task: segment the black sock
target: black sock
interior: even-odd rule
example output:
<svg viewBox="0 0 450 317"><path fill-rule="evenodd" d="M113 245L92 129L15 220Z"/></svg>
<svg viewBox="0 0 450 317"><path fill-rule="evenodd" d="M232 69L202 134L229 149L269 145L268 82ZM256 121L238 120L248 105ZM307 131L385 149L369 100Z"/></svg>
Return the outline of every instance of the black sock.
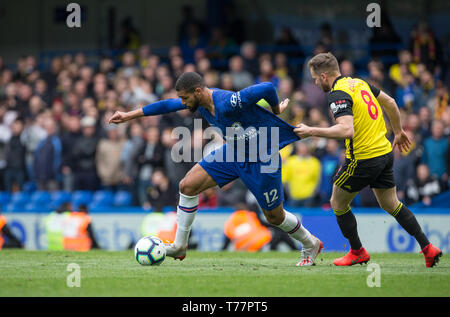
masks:
<svg viewBox="0 0 450 317"><path fill-rule="evenodd" d="M337 221L342 233L348 240L352 250L359 250L362 246L358 235L356 218L355 217L351 210L341 215L336 215Z"/></svg>
<svg viewBox="0 0 450 317"><path fill-rule="evenodd" d="M395 216L394 216L398 223L412 236L416 239L422 249L430 243L428 239L423 232L413 213L403 204L398 212Z"/></svg>

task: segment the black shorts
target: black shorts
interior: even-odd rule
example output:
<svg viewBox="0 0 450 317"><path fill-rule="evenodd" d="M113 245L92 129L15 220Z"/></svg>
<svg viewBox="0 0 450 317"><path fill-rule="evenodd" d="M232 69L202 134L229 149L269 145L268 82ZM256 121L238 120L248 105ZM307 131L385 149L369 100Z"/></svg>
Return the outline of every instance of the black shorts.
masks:
<svg viewBox="0 0 450 317"><path fill-rule="evenodd" d="M395 186L393 170L393 153L391 152L384 155L373 158L361 160L356 160L346 159L345 163L336 174L333 179L333 183L337 186L351 193L360 191L365 187L369 185L372 188L391 188Z"/></svg>

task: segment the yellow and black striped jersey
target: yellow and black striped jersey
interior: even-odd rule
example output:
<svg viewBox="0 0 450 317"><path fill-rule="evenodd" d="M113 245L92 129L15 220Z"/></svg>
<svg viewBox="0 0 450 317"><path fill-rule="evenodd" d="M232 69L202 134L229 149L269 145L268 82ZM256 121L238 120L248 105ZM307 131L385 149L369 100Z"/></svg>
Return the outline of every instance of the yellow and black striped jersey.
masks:
<svg viewBox="0 0 450 317"><path fill-rule="evenodd" d="M328 103L335 119L341 116L348 115L353 115L354 134L353 138L345 140L346 148L346 157L353 160L367 159L377 157L383 155L392 151L391 143L386 137L386 128L381 107L376 98L381 93L379 89L358 78L345 77L339 76L334 82L328 97Z"/></svg>

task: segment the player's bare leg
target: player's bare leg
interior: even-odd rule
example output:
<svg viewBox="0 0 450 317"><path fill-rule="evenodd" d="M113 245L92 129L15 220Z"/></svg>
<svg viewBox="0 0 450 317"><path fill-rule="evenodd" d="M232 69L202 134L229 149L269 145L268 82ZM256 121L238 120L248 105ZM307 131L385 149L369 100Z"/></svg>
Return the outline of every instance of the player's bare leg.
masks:
<svg viewBox="0 0 450 317"><path fill-rule="evenodd" d="M310 266L315 264L313 263L323 247L322 242L311 234L306 228L304 228L299 219L291 213L283 208L282 202L279 206L273 209L269 210L262 209L265 216L269 223L278 227L289 234L294 239L299 241L303 246L301 259L296 266Z"/></svg>
<svg viewBox="0 0 450 317"><path fill-rule="evenodd" d="M359 263L365 263L370 260L370 256L362 246L357 230L357 224L356 219L350 208L350 203L359 192L355 192L351 193L344 190L333 184L333 190L330 202L332 208L336 216L337 221L343 235L349 241L351 248L350 252L343 257L334 260L334 264L338 266L347 266Z"/></svg>
<svg viewBox="0 0 450 317"><path fill-rule="evenodd" d="M191 227L196 215L198 204L198 195L206 189L216 186L217 184L207 172L197 163L185 176L179 183L180 198L177 210L177 230L175 240L173 244L166 244L166 249L167 255L182 260L185 258L189 235L191 230Z"/></svg>
<svg viewBox="0 0 450 317"><path fill-rule="evenodd" d="M404 205L399 201L397 196L396 187L386 189L374 188L373 191L380 206L383 209L395 218L400 225L412 236L416 239L419 244L423 254L425 255L426 267L432 267L439 262L439 259L442 255L442 251L438 248L431 244L426 236L423 232L413 213Z"/></svg>

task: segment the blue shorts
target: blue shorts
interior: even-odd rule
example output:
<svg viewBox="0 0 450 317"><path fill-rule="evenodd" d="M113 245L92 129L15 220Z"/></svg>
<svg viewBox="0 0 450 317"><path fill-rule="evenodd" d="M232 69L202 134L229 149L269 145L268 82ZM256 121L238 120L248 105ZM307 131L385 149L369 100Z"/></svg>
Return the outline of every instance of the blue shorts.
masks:
<svg viewBox="0 0 450 317"><path fill-rule="evenodd" d="M279 206L283 201L284 194L281 176L281 158L278 153L278 162L271 161L267 162L230 162L213 160L212 156L217 155L216 151L226 151L226 145L212 152L198 163L213 179L217 184L221 187L234 180L239 177L256 198L261 208L267 210L271 210Z"/></svg>

